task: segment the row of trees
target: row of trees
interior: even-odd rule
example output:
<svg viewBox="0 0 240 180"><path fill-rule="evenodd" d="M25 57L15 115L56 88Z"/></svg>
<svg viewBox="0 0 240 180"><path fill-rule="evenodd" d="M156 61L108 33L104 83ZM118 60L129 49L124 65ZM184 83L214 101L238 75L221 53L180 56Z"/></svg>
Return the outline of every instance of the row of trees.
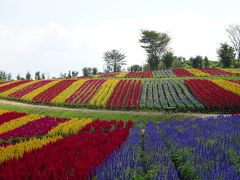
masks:
<svg viewBox="0 0 240 180"><path fill-rule="evenodd" d="M40 71L36 71L38 72L35 72L34 79L37 80L45 80L46 78L46 77L45 73L40 73ZM29 72L27 72L25 76L26 77L21 77L18 73L17 77L17 80L32 80L33 79L31 73Z"/></svg>
<svg viewBox="0 0 240 180"><path fill-rule="evenodd" d="M0 81L9 81L13 78L12 77L11 73L7 73L3 71L0 71Z"/></svg>
<svg viewBox="0 0 240 180"><path fill-rule="evenodd" d="M142 67L142 66L136 64L129 67L127 71L151 70L168 69L172 67L191 67L196 68L213 66L214 67L218 66L219 67L231 67L232 65L235 67L240 67L240 25L230 25L226 30L228 33L232 46L231 46L226 43L220 43L220 47L216 50L219 58L219 64L214 63L209 61L207 57L197 56L195 58L193 57L186 61L185 58L174 56L173 52L169 46L171 40L170 36L166 33L159 32L146 30L141 30L141 36L139 40L142 48L144 48L147 54L147 61L146 59L147 64ZM119 50L113 50L105 52L103 57L106 64L105 72L117 72L121 71L122 66L126 65L125 59L126 55ZM237 61L235 58L237 54Z"/></svg>

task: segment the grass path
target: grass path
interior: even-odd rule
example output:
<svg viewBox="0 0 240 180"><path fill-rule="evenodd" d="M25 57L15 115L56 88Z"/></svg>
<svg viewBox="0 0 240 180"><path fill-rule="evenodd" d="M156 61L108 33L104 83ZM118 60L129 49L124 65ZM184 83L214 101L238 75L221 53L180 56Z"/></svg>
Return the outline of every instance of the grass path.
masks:
<svg viewBox="0 0 240 180"><path fill-rule="evenodd" d="M219 114L213 113L214 114L206 113L208 114L200 113L181 113L167 112L145 111L119 111L113 110L115 111L107 110L95 110L83 108L76 108L58 107L41 105L27 104L19 102L10 101L4 100L0 100L0 109L12 111L23 112L43 115L48 116L58 117L75 118L90 117L94 119L101 119L110 120L114 119L118 120L122 119L123 120L128 120L130 119L136 121L144 121L144 122L150 119L154 121L165 120L176 119L183 120L181 119L203 117L216 116Z"/></svg>

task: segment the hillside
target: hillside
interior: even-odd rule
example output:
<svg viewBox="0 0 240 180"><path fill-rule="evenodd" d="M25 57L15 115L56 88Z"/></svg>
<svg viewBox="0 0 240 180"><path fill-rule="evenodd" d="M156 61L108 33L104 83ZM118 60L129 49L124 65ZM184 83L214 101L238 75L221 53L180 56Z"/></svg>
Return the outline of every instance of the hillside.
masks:
<svg viewBox="0 0 240 180"><path fill-rule="evenodd" d="M84 107L102 109L134 110L179 111L227 111L238 112L240 105L240 78L236 70L227 71L219 69L210 69L205 68L201 69L174 69L166 71L152 72L139 72L131 73L132 77L125 73L125 77L119 75L123 75L124 73L115 74L115 76L108 74L104 74L95 78L66 79L44 80L36 80L30 81L26 80L20 81L2 82L0 85L0 98L5 99L14 100L32 103L74 107ZM141 74L156 74L150 78L141 78ZM171 74L176 76L170 76L163 78L162 73ZM157 74L160 76L155 76Z"/></svg>

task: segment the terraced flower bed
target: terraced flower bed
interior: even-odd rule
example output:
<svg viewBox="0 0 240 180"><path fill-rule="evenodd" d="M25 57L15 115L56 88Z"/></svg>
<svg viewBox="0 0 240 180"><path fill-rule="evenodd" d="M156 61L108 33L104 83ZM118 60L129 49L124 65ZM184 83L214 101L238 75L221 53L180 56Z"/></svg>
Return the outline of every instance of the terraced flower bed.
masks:
<svg viewBox="0 0 240 180"><path fill-rule="evenodd" d="M168 70L151 71L141 72L143 71L132 72L112 73L101 74L92 76L82 76L78 78L163 78L182 77L201 77L206 76L204 77L213 76L227 76L238 75L240 74L240 70L238 69L229 69L211 68L175 68Z"/></svg>
<svg viewBox="0 0 240 180"><path fill-rule="evenodd" d="M188 119L181 121L174 120L170 121L159 121L155 123L149 120L146 124L139 122L135 124L131 121L117 121L93 120L88 118L76 119L58 118L0 110L0 179L12 179L17 177L21 179L129 179L230 179L240 179L240 163L240 116L220 116L208 118Z"/></svg>
<svg viewBox="0 0 240 180"><path fill-rule="evenodd" d="M136 110L157 110L194 111L202 111L206 110L211 111L229 111L240 112L240 87L239 80L210 79L188 79L184 80L178 79L126 79L102 79L66 79L34 81L13 81L0 84L0 98L22 101L32 103L38 103L52 105L56 105L72 107L79 107L98 108L116 110L127 110L131 109ZM193 73L197 72L195 69Z"/></svg>

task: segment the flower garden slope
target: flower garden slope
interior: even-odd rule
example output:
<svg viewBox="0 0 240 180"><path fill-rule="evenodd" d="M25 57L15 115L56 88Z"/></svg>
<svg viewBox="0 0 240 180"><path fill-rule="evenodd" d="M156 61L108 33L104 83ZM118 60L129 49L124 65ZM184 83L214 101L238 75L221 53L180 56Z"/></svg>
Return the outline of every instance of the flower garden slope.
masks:
<svg viewBox="0 0 240 180"><path fill-rule="evenodd" d="M214 83L210 81L206 80L201 80L197 79L199 80L185 80L184 82L188 87L193 94L210 109L230 109L235 111L239 111L240 106L240 96L224 89L223 89Z"/></svg>
<svg viewBox="0 0 240 180"><path fill-rule="evenodd" d="M64 104L66 100L80 88L86 81L87 80L80 80L76 81L67 88L61 93L51 100L51 103L58 104Z"/></svg>

